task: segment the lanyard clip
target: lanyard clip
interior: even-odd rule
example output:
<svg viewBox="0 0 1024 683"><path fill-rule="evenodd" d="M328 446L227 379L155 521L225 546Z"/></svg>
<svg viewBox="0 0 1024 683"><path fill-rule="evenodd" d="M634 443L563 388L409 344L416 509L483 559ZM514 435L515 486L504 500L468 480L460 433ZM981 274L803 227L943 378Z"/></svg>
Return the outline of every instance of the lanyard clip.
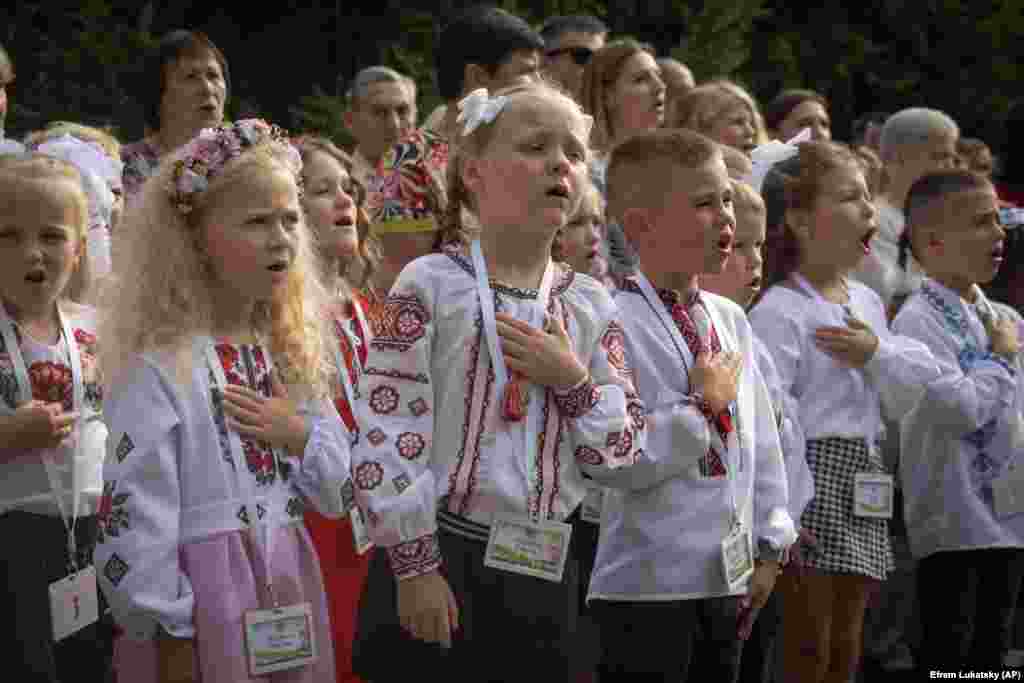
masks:
<svg viewBox="0 0 1024 683"><path fill-rule="evenodd" d="M68 530L67 542L68 560L68 565L69 573L77 573L79 570L77 555L77 547L74 536L73 530Z"/></svg>

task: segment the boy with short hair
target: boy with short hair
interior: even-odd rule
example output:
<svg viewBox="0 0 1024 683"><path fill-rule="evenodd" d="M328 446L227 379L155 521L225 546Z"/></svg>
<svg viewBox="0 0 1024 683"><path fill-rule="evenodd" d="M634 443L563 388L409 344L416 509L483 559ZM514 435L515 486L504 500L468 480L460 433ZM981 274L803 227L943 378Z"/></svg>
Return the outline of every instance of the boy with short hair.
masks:
<svg viewBox="0 0 1024 683"><path fill-rule="evenodd" d="M918 288L924 275L913 259L908 259L904 267L898 260L898 246L904 227L903 209L910 186L924 174L953 168L956 161L956 144L959 137L959 127L949 116L938 110L917 107L901 110L888 118L881 132L880 152L884 166L886 180L885 189L876 202L879 213L879 232L873 242L871 253L866 256L855 276L877 292L892 317L901 302Z"/></svg>
<svg viewBox="0 0 1024 683"><path fill-rule="evenodd" d="M727 299L698 289L698 274L721 272L732 252L734 223L731 182L716 144L689 130L657 130L636 135L612 150L608 173L608 212L621 223L640 257L642 271L626 279L616 297L624 323L624 339L633 362L637 388L647 407L648 456L653 465L640 465L620 475L631 480L626 488L606 493L599 546L589 597L602 633L601 682L635 681L640 674L685 680L693 654L694 668L715 671L719 681L736 680L743 639L772 589L782 554L796 536L787 506L787 487L774 414L765 384L754 360L753 335L742 309ZM698 624L706 634L699 652L692 647Z"/></svg>
<svg viewBox="0 0 1024 683"><path fill-rule="evenodd" d="M920 670L1000 670L1009 640L1024 568L1024 471L1020 457L1024 444L1024 387L1019 380L1022 367L1018 357L1021 316L1007 306L989 301L978 287L993 279L1001 263L1005 233L1000 225L997 194L987 178L965 171L948 171L924 176L911 186L906 201L910 246L927 275L919 291L908 299L892 324L895 333L917 339L928 346L943 374L928 386L921 402L901 423L901 475L905 499L905 515L912 554L919 559L918 581L923 631Z"/></svg>

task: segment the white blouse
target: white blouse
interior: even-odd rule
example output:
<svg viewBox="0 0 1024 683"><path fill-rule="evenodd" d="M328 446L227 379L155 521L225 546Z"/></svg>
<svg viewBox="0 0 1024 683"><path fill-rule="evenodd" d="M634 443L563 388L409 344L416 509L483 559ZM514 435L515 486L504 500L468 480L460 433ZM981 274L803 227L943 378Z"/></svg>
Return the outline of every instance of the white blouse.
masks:
<svg viewBox="0 0 1024 683"><path fill-rule="evenodd" d="M1024 450L1021 418L1024 407L1021 360L1010 364L990 352L990 341L977 309L988 307L1022 327L1021 316L1008 306L988 302L978 288L978 301L974 306L936 281L926 280L920 292L910 298L894 321L894 330L925 343L940 364L941 376L928 384L924 400L906 416L901 425L901 474L905 495L905 515L911 549L918 559L939 551L1024 546L1024 514L999 519L993 508L993 482L1013 468L1020 468Z"/></svg>
<svg viewBox="0 0 1024 683"><path fill-rule="evenodd" d="M705 292L700 293L723 350L742 353L744 361L734 426L738 433L724 458L728 476L706 476L698 463L709 450L709 423L690 395L688 372L695 360L687 347L681 355L654 308L650 306L633 278L627 278L615 296L624 322L627 349L634 364L637 388L647 408L648 458L618 473L618 490L606 490L599 543L588 599L617 600L683 600L730 594L721 566L721 544L729 531L733 513L730 479L735 493L738 517L756 542L764 540L777 549L786 549L797 537L787 509L787 485L774 410L758 366L753 361L753 335L742 309L728 299ZM746 591L745 584L735 594Z"/></svg>
<svg viewBox="0 0 1024 683"><path fill-rule="evenodd" d="M574 352L590 373L590 381L566 393L532 390L524 421L508 422L500 414L501 398L495 395L493 371L483 325L473 265L466 250L450 247L443 253L417 258L402 271L376 324L362 384L359 420L365 436L353 453L353 479L376 542L389 549L393 569L400 579L436 569L440 560L436 539L438 510L487 528L497 514L563 521L576 509L587 493L585 475L602 483L643 456L646 439L643 406L635 393L626 360L624 335L611 295L596 281L557 263L547 313L564 321ZM510 288L491 282L497 310L529 321L538 306L536 291ZM526 443L526 424L533 419L540 425L536 443Z"/></svg>
<svg viewBox="0 0 1024 683"><path fill-rule="evenodd" d="M799 408L799 421L808 440L831 437L862 438L871 446L883 434L882 401L889 419L897 420L917 403L926 383L938 377L939 369L928 349L922 343L889 333L885 311L877 294L859 282L849 281L849 309L870 327L879 340L875 354L863 369L844 367L816 346L814 334L822 326L845 326L846 313L842 305L828 302L813 290L809 292L789 280L770 289L750 313L750 320L757 335L773 357L782 389L794 397Z"/></svg>

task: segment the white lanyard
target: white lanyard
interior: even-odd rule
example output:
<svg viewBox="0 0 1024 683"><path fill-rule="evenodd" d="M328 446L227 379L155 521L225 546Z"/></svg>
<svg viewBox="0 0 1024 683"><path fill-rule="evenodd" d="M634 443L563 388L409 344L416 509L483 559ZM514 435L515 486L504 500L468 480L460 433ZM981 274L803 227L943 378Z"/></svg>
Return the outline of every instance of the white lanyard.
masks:
<svg viewBox="0 0 1024 683"><path fill-rule="evenodd" d="M494 294L490 286L488 273L479 241L474 239L471 250L476 279L476 286L481 308L484 331L495 377L495 386L499 409L504 396L504 391L509 379L496 326ZM536 448L541 426L539 422L542 418L535 410L533 415L527 413L525 420L526 463L528 482L528 499L534 490L533 458L530 450ZM543 327L544 316L547 309L555 271L549 258L542 280L536 302L539 308L540 318L539 327ZM534 325L533 314L527 322ZM505 424L503 420L499 420L499 425Z"/></svg>
<svg viewBox="0 0 1024 683"><path fill-rule="evenodd" d="M67 548L71 565L77 572L77 545L75 534L81 499L81 486L72 473L72 509L69 515L64 501L60 479L54 459L48 451L44 451L42 458L49 482L52 496L57 506L67 532ZM31 383L27 367L16 336L13 323L2 304L0 304L0 327L7 351L13 364L19 391L19 405L31 401L33 397ZM80 353L76 340L66 319L57 306L57 313L71 366L73 389L72 411L81 411L84 401L84 387ZM73 427L74 458L79 458L81 445L80 419Z"/></svg>
<svg viewBox="0 0 1024 683"><path fill-rule="evenodd" d="M644 298L670 336L688 373L687 353L689 348L665 304L649 281L643 273L637 272L635 276ZM727 452L722 455L726 461L726 478L734 524L738 521L739 509L734 474L734 464L729 456L732 449L727 441L722 440ZM738 433L741 426L737 418L734 428L738 444ZM738 409L734 411L731 405L728 409L732 415L738 415ZM708 430L714 433L717 429L713 424ZM740 452L735 464L739 464L742 454Z"/></svg>
<svg viewBox="0 0 1024 683"><path fill-rule="evenodd" d="M355 411L357 397L348 368L340 349L338 343L332 343L331 346L345 396L351 410ZM342 332L348 341L353 353L353 361L359 368L359 342L355 335L349 332L346 322L341 325ZM355 312L356 319L363 332L365 340L369 334L365 318L360 305L356 299L352 298L351 303Z"/></svg>
<svg viewBox="0 0 1024 683"><path fill-rule="evenodd" d="M264 562L268 592L273 603L277 607L277 602L273 591L271 566L274 534L274 510L268 496L265 523L260 523L259 510L253 495L251 478L244 475L248 470L240 435L236 432L229 429L227 433L239 486L239 491L243 498L243 504L248 522L249 531L255 544L260 544L260 536L263 535L263 545L265 549ZM223 390L228 384L214 341L210 338L205 345L205 351L207 362L219 389ZM268 368L268 373L273 374L274 368L271 356L261 343L260 348ZM274 452L275 468L280 456L276 448Z"/></svg>

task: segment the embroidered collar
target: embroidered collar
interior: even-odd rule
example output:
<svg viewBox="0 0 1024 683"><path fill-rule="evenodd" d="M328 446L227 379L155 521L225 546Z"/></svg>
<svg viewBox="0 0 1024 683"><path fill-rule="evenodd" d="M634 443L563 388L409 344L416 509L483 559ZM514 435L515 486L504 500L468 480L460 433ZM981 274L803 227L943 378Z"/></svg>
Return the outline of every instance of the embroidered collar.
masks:
<svg viewBox="0 0 1024 683"><path fill-rule="evenodd" d="M922 284L921 291L923 297L932 307L942 315L948 327L971 346L968 323L965 311L969 304L957 293L931 278L927 278ZM984 305L984 294L975 286L977 300L975 305Z"/></svg>
<svg viewBox="0 0 1024 683"><path fill-rule="evenodd" d="M702 303L700 295L700 289L696 287L682 292L678 290L662 288L656 288L656 292L661 300L665 305L670 307L681 303L687 310L698 302ZM643 292L636 278L632 276L625 276L623 280L620 290L643 296Z"/></svg>
<svg viewBox="0 0 1024 683"><path fill-rule="evenodd" d="M454 261L458 265L471 277L475 278L475 270L472 263L463 246L455 241L442 246L441 251ZM552 298L561 295L568 289L575 277L575 271L566 264L554 262L555 271L554 275L555 281L552 287L551 294ZM535 289L511 287L491 278L490 286L496 293L526 300L536 300L539 294L539 290Z"/></svg>

